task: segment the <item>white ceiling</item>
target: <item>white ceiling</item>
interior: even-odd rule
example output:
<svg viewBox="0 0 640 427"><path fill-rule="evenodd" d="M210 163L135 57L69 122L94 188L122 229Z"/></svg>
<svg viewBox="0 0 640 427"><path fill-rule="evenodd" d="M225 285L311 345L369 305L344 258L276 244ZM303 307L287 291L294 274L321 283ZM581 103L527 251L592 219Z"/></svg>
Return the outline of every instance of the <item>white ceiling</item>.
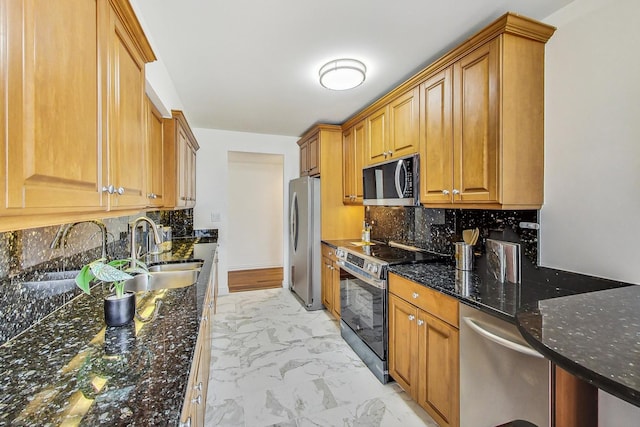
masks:
<svg viewBox="0 0 640 427"><path fill-rule="evenodd" d="M541 21L573 0L247 0L131 0L159 58L164 62L192 127L294 136L299 136L315 123L342 123L351 116L509 10ZM329 91L318 83L318 70L326 61L350 56L363 61L368 68L367 79L360 87L346 91Z"/></svg>

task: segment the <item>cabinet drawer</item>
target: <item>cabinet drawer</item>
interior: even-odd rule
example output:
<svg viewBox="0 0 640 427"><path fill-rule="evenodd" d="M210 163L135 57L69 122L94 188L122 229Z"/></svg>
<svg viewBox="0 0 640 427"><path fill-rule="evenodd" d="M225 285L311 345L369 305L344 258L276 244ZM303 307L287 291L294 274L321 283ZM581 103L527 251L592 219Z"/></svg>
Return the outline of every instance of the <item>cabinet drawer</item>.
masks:
<svg viewBox="0 0 640 427"><path fill-rule="evenodd" d="M326 244L322 244L322 256L326 257L332 260L333 261L337 261L337 258L335 253L336 249Z"/></svg>
<svg viewBox="0 0 640 427"><path fill-rule="evenodd" d="M390 273L389 278L389 291L395 295L457 328L459 323L458 301L453 298L402 277Z"/></svg>

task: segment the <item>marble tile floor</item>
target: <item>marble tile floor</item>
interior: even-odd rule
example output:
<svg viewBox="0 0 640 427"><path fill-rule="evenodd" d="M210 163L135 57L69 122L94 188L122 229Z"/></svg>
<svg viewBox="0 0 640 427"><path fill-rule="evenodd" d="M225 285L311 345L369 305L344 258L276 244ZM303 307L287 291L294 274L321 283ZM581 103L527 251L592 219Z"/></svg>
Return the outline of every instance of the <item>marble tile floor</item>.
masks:
<svg viewBox="0 0 640 427"><path fill-rule="evenodd" d="M437 427L436 423L395 383L383 385L379 382L341 337L338 322L323 310L307 312L287 289L270 289L230 294L220 297L213 325L212 357L205 426L285 427L328 426L372 427L376 426Z"/></svg>

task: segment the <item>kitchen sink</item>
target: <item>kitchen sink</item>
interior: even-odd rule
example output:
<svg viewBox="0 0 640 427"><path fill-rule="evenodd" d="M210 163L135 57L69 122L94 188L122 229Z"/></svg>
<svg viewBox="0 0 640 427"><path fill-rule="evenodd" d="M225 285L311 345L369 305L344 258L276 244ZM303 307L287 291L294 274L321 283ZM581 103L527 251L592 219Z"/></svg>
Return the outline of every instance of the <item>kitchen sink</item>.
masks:
<svg viewBox="0 0 640 427"><path fill-rule="evenodd" d="M142 291L149 291L163 289L172 289L185 287L194 284L197 280L199 273L199 269L193 267L186 269L162 270L150 270L149 274L139 274L130 279L125 282L125 290L133 291L137 292ZM169 264L161 264L164 266Z"/></svg>
<svg viewBox="0 0 640 427"><path fill-rule="evenodd" d="M148 268L150 272L163 272L174 271L195 270L199 271L201 269L204 262L198 259L192 259L194 260L180 261L168 262L160 264L153 265Z"/></svg>

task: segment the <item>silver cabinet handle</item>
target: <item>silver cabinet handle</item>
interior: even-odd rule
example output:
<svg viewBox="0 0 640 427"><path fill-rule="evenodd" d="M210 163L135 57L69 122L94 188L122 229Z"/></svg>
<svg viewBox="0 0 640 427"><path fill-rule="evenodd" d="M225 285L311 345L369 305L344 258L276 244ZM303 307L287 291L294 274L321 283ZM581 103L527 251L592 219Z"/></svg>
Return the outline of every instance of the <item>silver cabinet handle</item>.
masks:
<svg viewBox="0 0 640 427"><path fill-rule="evenodd" d="M203 383L202 381L200 382L195 386L194 385L194 390L197 391L201 391L202 389Z"/></svg>
<svg viewBox="0 0 640 427"><path fill-rule="evenodd" d="M123 195L125 193L125 189L122 187L117 187L119 188L115 191L120 195Z"/></svg>
<svg viewBox="0 0 640 427"><path fill-rule="evenodd" d="M415 300L416 299L419 297L419 294L415 292L413 294L412 292L412 296Z"/></svg>
<svg viewBox="0 0 640 427"><path fill-rule="evenodd" d="M415 318L415 316L413 315L409 315L408 317L409 321L413 321Z"/></svg>
<svg viewBox="0 0 640 427"><path fill-rule="evenodd" d="M198 397L191 400L193 401L191 401L193 404L200 405L202 400L201 395L198 395Z"/></svg>
<svg viewBox="0 0 640 427"><path fill-rule="evenodd" d="M443 190L442 189L442 194L445 195L449 195L449 190L445 190L447 189Z"/></svg>
<svg viewBox="0 0 640 427"><path fill-rule="evenodd" d="M188 417L186 421L182 422L180 422L179 427L191 427L191 417Z"/></svg>
<svg viewBox="0 0 640 427"><path fill-rule="evenodd" d="M103 192L107 192L109 194L113 194L115 191L115 187L112 185L108 185L110 186L103 186L102 190Z"/></svg>
<svg viewBox="0 0 640 427"><path fill-rule="evenodd" d="M391 150L390 151L389 149L388 154L390 157L393 153L393 151Z"/></svg>
<svg viewBox="0 0 640 427"><path fill-rule="evenodd" d="M424 323L424 321L420 319L419 319L417 323L419 325L417 326L422 326Z"/></svg>
<svg viewBox="0 0 640 427"><path fill-rule="evenodd" d="M456 195L460 194L460 191L456 189L453 189L452 194L454 195Z"/></svg>

